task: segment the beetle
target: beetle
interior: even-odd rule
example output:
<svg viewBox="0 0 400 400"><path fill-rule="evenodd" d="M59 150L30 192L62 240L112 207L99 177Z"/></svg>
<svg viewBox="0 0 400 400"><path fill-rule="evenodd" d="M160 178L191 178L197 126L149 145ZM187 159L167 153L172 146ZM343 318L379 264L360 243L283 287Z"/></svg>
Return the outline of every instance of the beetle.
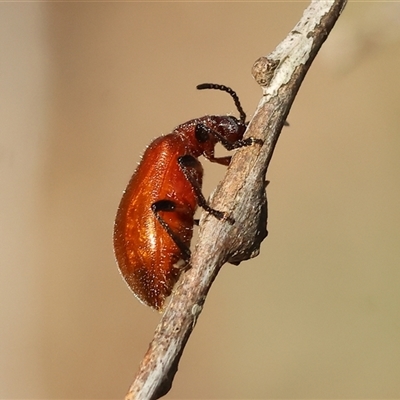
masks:
<svg viewBox="0 0 400 400"><path fill-rule="evenodd" d="M219 142L228 150L263 142L252 138L242 139L246 128L246 115L235 92L230 88L223 85L206 83L197 86L197 89L214 89L227 92L233 99L241 117L208 115L188 121L178 126L169 134L156 138L147 148L122 197L117 213L114 228L114 252L120 272L128 285L138 299L143 303L157 310L161 310L167 297L171 294L174 286L183 271L189 267L190 253L189 249L195 223L194 215L198 206L219 219L234 223L227 213L211 208L202 194L203 167L198 159L201 155L212 162L228 166L231 160L231 156L215 157L214 152L215 146Z"/></svg>

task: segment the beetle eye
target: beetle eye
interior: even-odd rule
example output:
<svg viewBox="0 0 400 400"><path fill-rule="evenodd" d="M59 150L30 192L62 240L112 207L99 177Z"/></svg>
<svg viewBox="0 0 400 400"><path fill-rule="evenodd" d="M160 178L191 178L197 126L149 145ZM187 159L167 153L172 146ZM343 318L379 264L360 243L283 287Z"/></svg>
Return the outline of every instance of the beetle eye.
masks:
<svg viewBox="0 0 400 400"><path fill-rule="evenodd" d="M199 143L203 143L207 141L209 138L209 133L207 128L202 124L197 124L195 127L195 137Z"/></svg>

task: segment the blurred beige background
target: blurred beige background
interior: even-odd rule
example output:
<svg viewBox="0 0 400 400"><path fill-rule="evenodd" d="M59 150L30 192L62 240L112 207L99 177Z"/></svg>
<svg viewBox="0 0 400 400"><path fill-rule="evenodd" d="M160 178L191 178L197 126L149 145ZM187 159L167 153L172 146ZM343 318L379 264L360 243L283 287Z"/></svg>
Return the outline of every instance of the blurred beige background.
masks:
<svg viewBox="0 0 400 400"><path fill-rule="evenodd" d="M231 99L224 94L196 92L196 84L209 81L229 85L236 90L250 116L262 94L249 72L257 57L268 54L297 22L308 2L252 3L4 3L0 4L0 141L1 216L0 339L0 398L123 398L160 317L135 299L120 277L113 258L112 241L113 218L123 191L146 145L155 137L192 118L208 113L221 114L235 112ZM289 117L290 125L281 136L268 173L269 233L259 257L236 267L226 264L214 285L182 359L169 398L400 398L400 106L400 9L398 3L350 3L305 79ZM204 193L209 194L223 174L224 168L204 162L206 172Z"/></svg>

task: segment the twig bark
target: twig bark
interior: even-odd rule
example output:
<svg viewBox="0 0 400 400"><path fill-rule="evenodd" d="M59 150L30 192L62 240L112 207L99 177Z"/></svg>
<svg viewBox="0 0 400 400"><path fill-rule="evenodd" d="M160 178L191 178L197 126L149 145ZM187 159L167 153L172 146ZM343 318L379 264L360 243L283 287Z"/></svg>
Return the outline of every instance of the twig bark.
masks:
<svg viewBox="0 0 400 400"><path fill-rule="evenodd" d="M244 260L258 255L261 242L266 236L266 218L265 175L280 133L298 90L314 58L343 10L347 0L313 0L296 26L271 54L256 61L252 71L254 77L263 89L263 96L246 133L247 137L261 138L265 141L263 147L257 144L238 150L234 156L225 178L214 192L211 206L216 209L230 212L235 221L233 225L204 214L200 225L199 240L192 256L192 266L176 289L155 332L154 337L141 363L139 371L127 395L125 400L156 399L166 394L170 388L186 343L202 310L208 292L213 281L224 263L229 261L237 264Z"/></svg>

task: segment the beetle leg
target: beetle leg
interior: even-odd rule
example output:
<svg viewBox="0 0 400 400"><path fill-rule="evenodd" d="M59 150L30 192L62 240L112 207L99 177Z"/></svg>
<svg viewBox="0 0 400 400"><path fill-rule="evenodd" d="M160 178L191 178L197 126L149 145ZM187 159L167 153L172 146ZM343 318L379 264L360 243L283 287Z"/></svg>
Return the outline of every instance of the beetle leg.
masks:
<svg viewBox="0 0 400 400"><path fill-rule="evenodd" d="M160 200L155 202L151 205L151 209L159 223L173 240L181 251L183 260L188 263L190 259L191 255L191 251L175 232L171 228L164 219L160 216L159 211L171 212L175 210L176 205L173 201L169 200Z"/></svg>
<svg viewBox="0 0 400 400"><path fill-rule="evenodd" d="M178 163L182 170L186 178L190 183L192 187L197 200L198 205L206 211L215 217L220 220L227 220L230 224L234 224L234 219L226 213L212 208L208 205L206 200L202 192L198 181L195 176L194 172L193 172L200 163L196 158L190 155L185 155L178 158Z"/></svg>
<svg viewBox="0 0 400 400"><path fill-rule="evenodd" d="M218 132L214 130L203 124L197 124L195 130L196 128L196 137L207 137L211 135L215 136L225 149L230 150L237 149L237 148L249 146L254 144L258 144L263 145L264 141L263 140L251 137L249 138L238 140L236 142L232 143L225 138Z"/></svg>

